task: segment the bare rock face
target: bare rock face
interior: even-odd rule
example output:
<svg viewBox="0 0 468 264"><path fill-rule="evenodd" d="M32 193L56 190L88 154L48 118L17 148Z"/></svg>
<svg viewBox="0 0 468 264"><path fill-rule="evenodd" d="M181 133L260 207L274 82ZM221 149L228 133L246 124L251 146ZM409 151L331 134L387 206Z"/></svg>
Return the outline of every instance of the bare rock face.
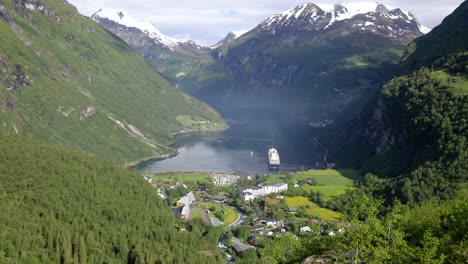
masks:
<svg viewBox="0 0 468 264"><path fill-rule="evenodd" d="M388 150L392 147L404 141L407 134L402 125L394 121L388 114L389 113L387 105L381 96L377 101L376 105L374 108L371 119L365 132L365 136L370 144L375 147L377 153L382 153Z"/></svg>
<svg viewBox="0 0 468 264"><path fill-rule="evenodd" d="M14 6L15 11L23 15L23 16L28 18L30 12L39 12L44 15L51 17L54 17L59 23L61 20L61 16L53 11L53 10L47 8L41 0L14 0L13 4Z"/></svg>
<svg viewBox="0 0 468 264"><path fill-rule="evenodd" d="M158 50L156 53L166 52L197 56L201 54L207 54L210 50L209 48L201 46L190 40L179 40L168 37L154 27L149 29L148 22L135 22L146 26L146 28L140 25L129 25L122 22L122 18L128 18L134 21L138 20L131 18L122 11L112 11L102 9L92 15L91 18L107 30L111 32L123 40L132 48L145 57L150 56L155 53L150 51ZM117 17L107 17L108 13L112 13L117 12Z"/></svg>
<svg viewBox="0 0 468 264"><path fill-rule="evenodd" d="M1 18L7 22L8 24L12 19L12 18L9 14L5 7L6 6L0 5L0 18Z"/></svg>
<svg viewBox="0 0 468 264"><path fill-rule="evenodd" d="M141 55L146 55L153 45L155 45L153 40L150 37L140 30L136 28L128 28L121 25L112 20L105 18L101 18L93 15L93 19L106 29L116 35L124 41Z"/></svg>
<svg viewBox="0 0 468 264"><path fill-rule="evenodd" d="M22 66L18 64L16 65L15 66L15 70L9 75L7 75L7 80L4 81L5 87L6 85L7 90L11 91L15 91L24 86L30 85L28 78L29 80L29 78L25 73Z"/></svg>

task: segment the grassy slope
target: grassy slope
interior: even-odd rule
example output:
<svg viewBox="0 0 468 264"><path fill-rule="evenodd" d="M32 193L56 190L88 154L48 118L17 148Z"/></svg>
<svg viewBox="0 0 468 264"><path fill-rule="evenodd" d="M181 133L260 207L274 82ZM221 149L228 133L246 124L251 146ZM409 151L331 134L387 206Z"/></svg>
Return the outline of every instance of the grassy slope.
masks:
<svg viewBox="0 0 468 264"><path fill-rule="evenodd" d="M346 190L352 188L353 183L353 179L357 179L360 175L359 171L351 170L312 170L310 171L302 172L298 174L294 174L291 179L284 175L274 175L267 178L264 184L274 184L280 182L286 182L291 185L299 181L304 181L310 178L315 181L316 185L312 186L305 184L300 186L303 190L308 191L312 190L316 192L318 191L322 193L326 201L334 197L344 194Z"/></svg>
<svg viewBox="0 0 468 264"><path fill-rule="evenodd" d="M137 259L136 263L187 263L193 261L201 263L216 263L216 257L206 257L198 252L205 250L212 250L217 253L216 247L199 236L186 232L177 232L174 226L176 222L169 209L158 196L156 191L137 174L118 167L111 162L96 159L87 154L35 141L27 137L0 133L0 231L0 263L58 263L62 258L62 263L121 263Z"/></svg>
<svg viewBox="0 0 468 264"><path fill-rule="evenodd" d="M431 73L433 78L437 79L442 82L452 87L455 93L461 95L467 95L468 93L468 74L460 75L461 74L455 75L451 74L446 70L437 70L439 71L434 71Z"/></svg>
<svg viewBox="0 0 468 264"><path fill-rule="evenodd" d="M1 120L7 126L3 129L14 131L13 124L19 131L32 134L36 138L83 149L104 157L111 158L120 162L139 159L149 156L157 156L173 151L165 147L172 142L171 134L179 131L185 127L174 118L179 115L189 115L195 118L211 120L222 128L226 125L215 111L203 103L174 91L139 55L132 51L125 43L109 34L94 22L79 15L74 7L59 0L47 0L45 6L60 15L61 22L36 12L27 12L28 20L10 9L9 13L17 20L13 26L0 19L0 31L2 38L0 48L0 56L5 63L0 65L8 74L0 75L0 96ZM6 81L12 78L16 64L21 65L29 80L30 85L21 87L18 91L4 91ZM131 135L108 117L136 126L148 140L142 140L133 133ZM95 112L86 118L82 113L88 107L94 107ZM5 1L0 1L0 5L12 6ZM6 101L13 102L13 106L8 107ZM143 141L153 144L155 148L150 146Z"/></svg>
<svg viewBox="0 0 468 264"><path fill-rule="evenodd" d="M353 182L352 181L360 176L360 172L355 170L311 170L307 171L301 172L297 174L293 174L290 179L287 175L281 174L275 174L270 176L265 180L265 184L273 184L281 182L293 183L297 181L303 181L311 178L319 185L332 185L351 186Z"/></svg>
<svg viewBox="0 0 468 264"><path fill-rule="evenodd" d="M215 209L215 211L210 212L210 217L216 217L215 214L215 212L219 211L223 211L227 214L224 215L224 219L223 221L225 226L228 226L233 223L237 220L238 216L237 212L235 210L228 206L222 206L218 204L212 203L205 203L205 207L208 208L214 207Z"/></svg>
<svg viewBox="0 0 468 264"><path fill-rule="evenodd" d="M281 182L286 182L291 185L296 182L304 181L310 178L314 180L316 184L314 187L307 184L304 184L298 187L306 191L312 190L316 192L322 192L324 200L329 200L334 197L344 194L346 190L352 188L353 183L353 179L357 179L360 175L359 171L351 170L311 170L292 175L292 177L286 175L278 174L270 176L266 179L265 184L273 184ZM319 206L311 201L308 197L300 196L294 197L285 197L287 205L290 207L298 207L305 206L307 207L306 212L310 217L318 217L327 220L339 219L340 214L328 209L319 207Z"/></svg>
<svg viewBox="0 0 468 264"><path fill-rule="evenodd" d="M306 213L311 217L317 217L326 220L333 220L341 218L341 214L328 209L319 207L318 205L310 201L307 197L300 196L297 196L293 197L285 197L288 207L306 207Z"/></svg>

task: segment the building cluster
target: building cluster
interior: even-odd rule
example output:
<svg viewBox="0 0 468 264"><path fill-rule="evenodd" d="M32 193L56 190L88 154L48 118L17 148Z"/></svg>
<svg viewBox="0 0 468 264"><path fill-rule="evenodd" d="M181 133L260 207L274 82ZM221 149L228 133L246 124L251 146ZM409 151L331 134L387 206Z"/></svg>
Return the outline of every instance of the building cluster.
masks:
<svg viewBox="0 0 468 264"><path fill-rule="evenodd" d="M211 173L209 176L215 186L229 186L235 183L239 180L240 176L227 174L223 173Z"/></svg>
<svg viewBox="0 0 468 264"><path fill-rule="evenodd" d="M256 199L254 198L265 196L274 193L279 193L288 190L288 186L287 183L278 183L274 185L260 186L259 186L251 188L241 189L239 194L240 198L244 201L250 201Z"/></svg>
<svg viewBox="0 0 468 264"><path fill-rule="evenodd" d="M182 219L186 219L190 216L193 205L194 201L195 203L195 198L193 192L189 192L188 194L178 200L176 204L177 208L181 209L180 210L180 215Z"/></svg>

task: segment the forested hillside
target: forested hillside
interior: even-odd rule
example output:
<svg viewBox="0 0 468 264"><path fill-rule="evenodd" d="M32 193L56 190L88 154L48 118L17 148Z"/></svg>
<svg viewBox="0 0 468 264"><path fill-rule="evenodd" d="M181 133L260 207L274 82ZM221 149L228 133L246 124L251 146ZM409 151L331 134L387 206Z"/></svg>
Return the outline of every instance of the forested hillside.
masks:
<svg viewBox="0 0 468 264"><path fill-rule="evenodd" d="M191 231L177 232L178 224L168 208L152 187L137 174L118 167L111 162L94 158L85 153L73 151L39 142L23 136L0 133L0 263L220 263L220 255L217 248L217 237L209 239L211 232L195 223L191 224Z"/></svg>
<svg viewBox="0 0 468 264"><path fill-rule="evenodd" d="M340 224L345 232L331 236L317 234L316 229L321 227L312 225L313 232L306 233L298 237L288 235L277 238L267 243L263 249L258 250L256 255L254 251L246 252L238 263L380 263L465 263L468 256L467 244L468 240L467 230L468 203L466 191L458 193L455 199L448 202L440 203L434 200L423 205L412 208L398 204L385 216L379 216L378 211L382 203L356 191L352 191L353 202L348 205L349 212L344 215L345 224Z"/></svg>
<svg viewBox="0 0 468 264"><path fill-rule="evenodd" d="M455 53L466 51L468 46L468 39L466 35L468 31L468 2L464 1L451 15L445 18L441 24L433 29L430 34L428 34L417 39L408 46L402 59L400 66L400 70L403 72L408 72L416 70L423 66L428 67L438 59Z"/></svg>
<svg viewBox="0 0 468 264"><path fill-rule="evenodd" d="M360 168L364 173L371 172L385 179L385 183L375 188L374 194L391 204L396 197L405 203L416 204L429 200L432 196L447 199L451 198L458 189L466 188L468 179L468 152L467 148L468 128L468 72L466 66L468 62L468 43L458 42L457 39L468 39L468 31L461 32L456 28L446 26L456 20L465 23L464 19L468 14L465 2L438 27L427 35L416 40L409 47L417 43L421 57L413 54L415 60L426 58L420 65L425 65L412 72L394 79L385 84L376 97L359 117L337 138L343 138L343 145L334 153L342 166L354 166ZM444 39L448 43L457 42L457 46L451 51L446 48L442 54L449 54L435 57L431 45L433 39ZM432 54L430 59L423 54ZM404 61L400 67L406 67Z"/></svg>
<svg viewBox="0 0 468 264"><path fill-rule="evenodd" d="M30 134L37 139L81 149L122 163L155 156L159 157L175 151L167 146L173 143L172 135L183 130L218 130L227 126L217 112L207 105L187 95L182 94L175 90L136 53L124 42L102 28L92 20L81 16L73 6L62 0L0 0L0 130ZM209 128L200 124L210 120Z"/></svg>

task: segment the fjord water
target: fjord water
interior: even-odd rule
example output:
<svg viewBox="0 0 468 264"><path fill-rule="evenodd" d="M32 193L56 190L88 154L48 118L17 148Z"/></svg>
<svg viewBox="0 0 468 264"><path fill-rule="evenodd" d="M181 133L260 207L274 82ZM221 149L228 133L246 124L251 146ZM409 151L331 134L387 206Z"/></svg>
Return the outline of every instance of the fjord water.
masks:
<svg viewBox="0 0 468 264"><path fill-rule="evenodd" d="M272 146L278 149L281 159L281 171L290 171L297 170L301 166L310 167L323 158L324 150L314 145L314 137L324 129L310 127L309 121L288 117L281 117L271 114L263 114L262 116L248 117L227 120L230 126L228 130L221 133L189 134L177 136L176 145L179 155L163 160L155 160L142 163L135 168L140 171L157 173L168 172L238 172L242 174L263 174L268 172L267 159L267 149Z"/></svg>

